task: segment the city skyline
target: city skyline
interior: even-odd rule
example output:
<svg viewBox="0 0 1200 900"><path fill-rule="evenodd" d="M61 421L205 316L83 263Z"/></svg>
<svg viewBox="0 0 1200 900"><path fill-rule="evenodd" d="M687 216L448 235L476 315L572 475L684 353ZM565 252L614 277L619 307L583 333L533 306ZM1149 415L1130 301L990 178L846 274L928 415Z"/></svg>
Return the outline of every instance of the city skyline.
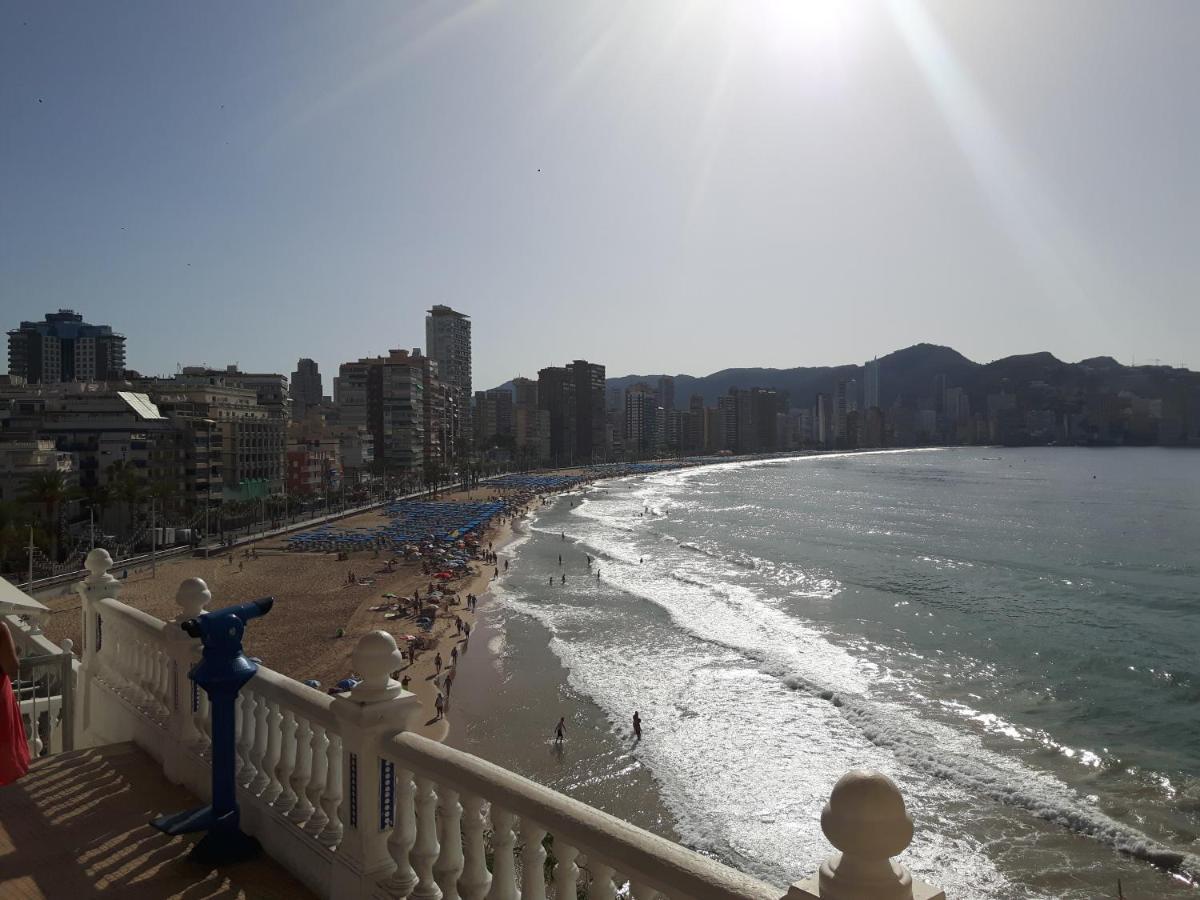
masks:
<svg viewBox="0 0 1200 900"><path fill-rule="evenodd" d="M610 372L713 372L727 367L819 365L866 359L922 341L952 346L978 361L1043 350L1072 361L1096 355L1192 364L1187 337L1200 329L1192 240L1200 230L1200 188L1188 169L1197 147L1195 96L1181 89L1200 7L1164 2L1151 17L1128 5L1089 6L1088 29L1077 28L1082 5L1064 3L1021 10L901 1L881 5L757 3L723 6L469 6L457 11L360 5L355 16L263 4L249 17L229 6L196 11L136 3L118 9L6 7L0 32L0 112L12 126L1 179L8 200L0 214L0 282L13 320L64 306L120 328L136 349L129 365L158 375L194 363L286 372L304 355L332 374L343 361L421 345L424 310L441 303L470 313L476 332L474 383L487 389L554 359L603 358ZM192 341L185 353L170 339L184 330ZM686 322L687 341L663 340Z"/></svg>

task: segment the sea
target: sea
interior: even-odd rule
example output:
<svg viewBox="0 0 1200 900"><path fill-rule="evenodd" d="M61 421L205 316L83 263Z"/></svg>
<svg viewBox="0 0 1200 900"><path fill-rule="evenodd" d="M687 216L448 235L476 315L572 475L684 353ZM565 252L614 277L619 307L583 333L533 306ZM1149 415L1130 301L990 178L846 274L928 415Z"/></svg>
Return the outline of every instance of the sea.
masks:
<svg viewBox="0 0 1200 900"><path fill-rule="evenodd" d="M597 483L538 507L502 554L510 567L494 584L455 695L450 742L780 886L814 873L831 849L820 830L820 811L838 777L854 767L879 770L897 782L917 827L903 863L956 898L1116 898L1175 898L1200 898L1200 709L1200 453L1162 448L959 448L834 454L719 464ZM560 714L567 720L567 740L556 746L552 729ZM638 711L644 738L635 741L630 722Z"/></svg>

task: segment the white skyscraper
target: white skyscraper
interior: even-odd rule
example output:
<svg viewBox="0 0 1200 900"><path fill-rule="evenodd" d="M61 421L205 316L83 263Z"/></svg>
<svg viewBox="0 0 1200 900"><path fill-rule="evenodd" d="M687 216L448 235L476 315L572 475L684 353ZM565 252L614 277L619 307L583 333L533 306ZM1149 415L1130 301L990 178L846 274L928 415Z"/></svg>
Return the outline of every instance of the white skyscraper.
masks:
<svg viewBox="0 0 1200 900"><path fill-rule="evenodd" d="M429 310L426 320L426 355L437 363L437 375L442 382L453 387L457 391L460 420L459 434L469 436L473 434L471 421L470 402L472 398L472 366L471 323L469 317L444 305L435 305Z"/></svg>

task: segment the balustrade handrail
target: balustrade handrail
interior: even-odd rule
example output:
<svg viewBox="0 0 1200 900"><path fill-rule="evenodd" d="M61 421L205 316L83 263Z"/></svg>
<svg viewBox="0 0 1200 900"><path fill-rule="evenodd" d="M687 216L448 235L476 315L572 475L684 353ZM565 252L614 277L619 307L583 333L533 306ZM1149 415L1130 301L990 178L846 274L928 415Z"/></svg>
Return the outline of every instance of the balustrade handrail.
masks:
<svg viewBox="0 0 1200 900"><path fill-rule="evenodd" d="M164 639L164 634L168 624L154 616L114 599L106 598L97 599L95 604L97 611L103 614L110 614L124 620L143 633L153 641L160 642Z"/></svg>
<svg viewBox="0 0 1200 900"><path fill-rule="evenodd" d="M493 764L408 731L383 740L380 755L399 766L464 793L473 794L533 821L591 857L598 857L625 876L642 881L667 896L685 895L694 900L777 900L784 894L780 889L536 783Z"/></svg>
<svg viewBox="0 0 1200 900"><path fill-rule="evenodd" d="M335 732L340 730L339 723L332 710L333 697L302 684L260 664L256 674L246 685L247 689L302 715L307 719Z"/></svg>

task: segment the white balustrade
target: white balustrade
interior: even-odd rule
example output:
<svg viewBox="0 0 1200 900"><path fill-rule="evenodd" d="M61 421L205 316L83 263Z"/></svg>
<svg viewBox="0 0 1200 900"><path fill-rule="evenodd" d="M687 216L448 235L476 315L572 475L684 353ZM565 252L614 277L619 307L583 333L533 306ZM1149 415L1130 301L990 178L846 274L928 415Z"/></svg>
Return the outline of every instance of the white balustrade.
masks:
<svg viewBox="0 0 1200 900"><path fill-rule="evenodd" d="M436 812L437 800L434 790L434 783L430 778L418 776L416 780L417 789L415 798L417 829L416 841L410 853L410 857L417 875L417 884L411 895L415 900L440 900L442 893L433 876L433 866L438 857L440 848L437 836Z"/></svg>
<svg viewBox="0 0 1200 900"><path fill-rule="evenodd" d="M482 797L472 794L463 794L461 804L463 809L464 869L459 882L459 890L463 900L483 900L491 887L491 875L486 865L486 849L484 843L484 818Z"/></svg>
<svg viewBox="0 0 1200 900"><path fill-rule="evenodd" d="M457 792L442 785L438 791L438 839L440 851L433 868L434 877L441 891L443 900L460 900L458 881L464 869L465 860L462 843L462 809Z"/></svg>

